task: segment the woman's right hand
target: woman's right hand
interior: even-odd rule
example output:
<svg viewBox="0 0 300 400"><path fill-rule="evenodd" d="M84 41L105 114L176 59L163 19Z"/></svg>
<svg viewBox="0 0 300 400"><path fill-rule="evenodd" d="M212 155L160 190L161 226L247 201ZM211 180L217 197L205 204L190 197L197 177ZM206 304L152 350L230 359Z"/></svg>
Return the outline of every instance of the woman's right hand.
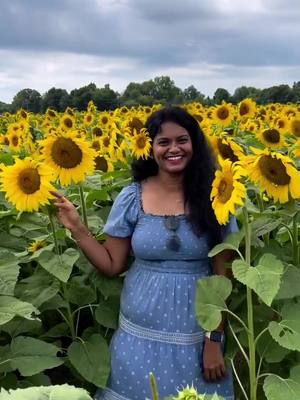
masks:
<svg viewBox="0 0 300 400"><path fill-rule="evenodd" d="M64 227L68 229L72 232L75 232L80 229L83 225L79 214L75 206L65 197L61 193L50 191L55 196L57 200L54 204L58 209L57 217L59 221Z"/></svg>

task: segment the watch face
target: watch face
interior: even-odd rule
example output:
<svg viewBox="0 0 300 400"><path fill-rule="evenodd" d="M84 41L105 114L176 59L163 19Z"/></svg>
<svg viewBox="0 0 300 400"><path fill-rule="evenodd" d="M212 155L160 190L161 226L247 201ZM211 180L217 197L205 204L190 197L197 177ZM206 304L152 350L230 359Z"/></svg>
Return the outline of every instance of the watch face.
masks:
<svg viewBox="0 0 300 400"><path fill-rule="evenodd" d="M217 342L221 342L223 338L223 333L221 332L216 331L212 331L210 334L210 340Z"/></svg>

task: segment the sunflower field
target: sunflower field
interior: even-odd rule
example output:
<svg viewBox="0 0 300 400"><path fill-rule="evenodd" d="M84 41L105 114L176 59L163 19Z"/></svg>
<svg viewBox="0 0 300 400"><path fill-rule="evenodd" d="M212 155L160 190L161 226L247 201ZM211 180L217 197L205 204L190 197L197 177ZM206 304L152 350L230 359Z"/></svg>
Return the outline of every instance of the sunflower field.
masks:
<svg viewBox="0 0 300 400"><path fill-rule="evenodd" d="M124 107L108 112L99 112L91 101L85 113L68 108L61 114L49 108L45 114L31 114L22 109L15 114L4 113L0 118L0 388L9 389L68 384L84 388L92 394L97 386L104 387L109 373L109 342L118 323L119 301L123 276L109 278L95 271L78 248L70 233L57 222L53 191L57 191L67 196L78 208L86 225L100 242L105 240L103 228L113 201L121 189L131 181L130 164L133 158L148 157L152 145L144 125L150 114L161 106L128 108ZM225 249L234 250L236 256L232 264L232 280L219 276L212 276L198 282L196 302L197 319L204 329L213 330L219 325L224 312L227 316L228 339L226 357L235 377L237 399L300 400L300 104L271 104L261 107L249 98L235 105L225 103L207 108L197 102L182 106L197 119L217 158L219 167L211 189L212 204L219 223L226 224L232 214L236 216L240 230L212 249L210 257Z"/></svg>

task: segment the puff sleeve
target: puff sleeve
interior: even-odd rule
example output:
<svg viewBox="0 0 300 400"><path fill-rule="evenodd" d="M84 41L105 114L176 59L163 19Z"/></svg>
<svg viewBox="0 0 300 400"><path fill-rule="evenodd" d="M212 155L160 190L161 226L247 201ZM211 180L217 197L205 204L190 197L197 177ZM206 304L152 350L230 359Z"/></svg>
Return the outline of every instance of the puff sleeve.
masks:
<svg viewBox="0 0 300 400"><path fill-rule="evenodd" d="M137 190L136 185L133 183L123 188L116 198L114 202L110 212L106 223L104 227L104 232L111 236L123 238L131 236L134 230L137 221L138 213L138 205Z"/></svg>

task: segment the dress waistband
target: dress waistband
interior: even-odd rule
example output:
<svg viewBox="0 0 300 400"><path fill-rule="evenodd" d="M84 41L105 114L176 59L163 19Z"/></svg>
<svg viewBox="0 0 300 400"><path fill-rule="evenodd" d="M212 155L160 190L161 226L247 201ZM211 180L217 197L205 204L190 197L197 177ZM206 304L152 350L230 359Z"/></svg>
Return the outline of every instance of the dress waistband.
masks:
<svg viewBox="0 0 300 400"><path fill-rule="evenodd" d="M202 331L197 332L189 334L185 333L172 332L160 331L143 327L133 323L124 317L123 313L120 313L119 321L119 325L122 330L134 336L144 339L172 344L185 345L191 345L196 344L204 340L204 332Z"/></svg>
<svg viewBox="0 0 300 400"><path fill-rule="evenodd" d="M211 270L210 263L209 259L197 260L147 260L136 258L134 263L133 263L132 267L143 268L150 271L165 273L174 273L193 274L198 275L203 277L211 275Z"/></svg>

